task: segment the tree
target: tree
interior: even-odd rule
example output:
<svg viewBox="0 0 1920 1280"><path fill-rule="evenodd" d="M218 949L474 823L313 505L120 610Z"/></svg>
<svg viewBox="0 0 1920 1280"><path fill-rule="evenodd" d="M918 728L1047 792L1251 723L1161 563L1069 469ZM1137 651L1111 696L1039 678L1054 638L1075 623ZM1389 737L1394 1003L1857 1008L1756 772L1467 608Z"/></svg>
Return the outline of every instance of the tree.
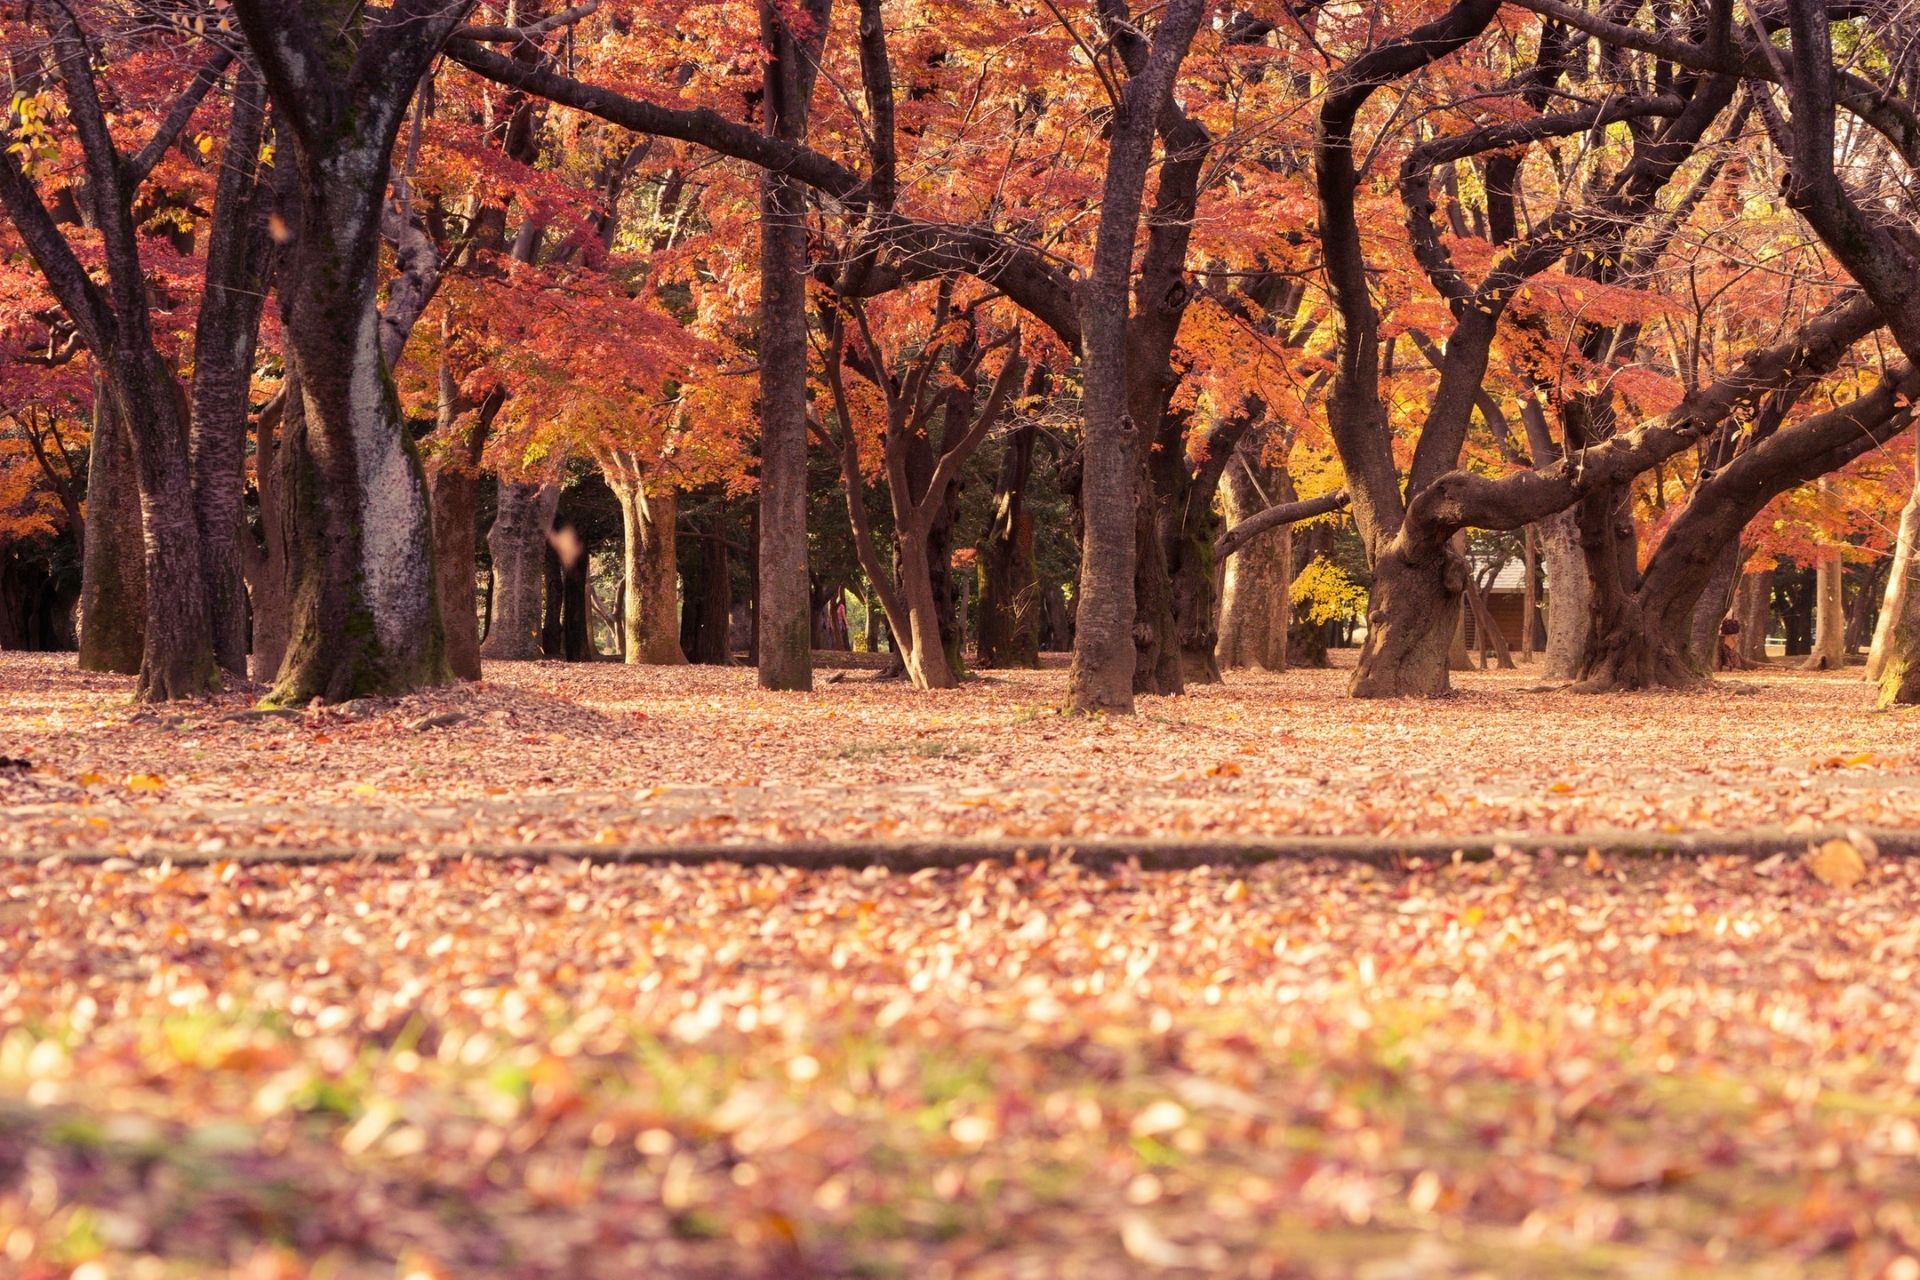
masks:
<svg viewBox="0 0 1920 1280"><path fill-rule="evenodd" d="M849 516L861 565L881 606L910 679L916 688L951 688L960 676L942 628L942 611L935 594L930 540L936 522L949 506L963 468L1005 412L1026 370L1017 327L983 340L978 333L977 304L955 308L951 281L941 283L928 332L917 337L918 352L909 360L883 350L863 304L852 302L826 326L824 368L836 420L832 433L820 426L819 433L839 457ZM881 559L866 510L861 445L865 413L856 412L844 373L850 363L880 397L879 455L893 517L892 571ZM1004 346L1006 352L983 400L975 404L983 360ZM931 437L935 416L945 419L937 448ZM944 388L937 381L944 363L955 386ZM850 316L858 342L849 335L846 317Z"/></svg>
<svg viewBox="0 0 1920 1280"><path fill-rule="evenodd" d="M0 201L80 339L94 356L98 397L94 481L101 499L116 485L122 435L139 495L144 605L138 697L158 700L199 696L219 686L194 506L186 400L154 340L151 299L133 210L137 192L228 64L222 52L195 73L144 146L127 155L116 140L94 74L94 38L69 8L45 14L50 59L78 143L85 182L80 194L104 250L106 287L98 285L59 227L21 161L37 144L17 140L17 126L0 127ZM20 98L16 110L28 129L47 118L48 97ZM96 556L111 544L96 534Z"/></svg>
<svg viewBox="0 0 1920 1280"><path fill-rule="evenodd" d="M292 140L299 190L299 219L286 276L280 281L288 363L286 411L280 448L292 618L289 644L271 698L280 704L401 692L449 677L434 587L431 532L425 480L388 371L399 350L383 350L379 298L381 229L393 147L420 80L473 1L401 0L378 17L330 0L237 0L234 8L262 70L276 111Z"/></svg>

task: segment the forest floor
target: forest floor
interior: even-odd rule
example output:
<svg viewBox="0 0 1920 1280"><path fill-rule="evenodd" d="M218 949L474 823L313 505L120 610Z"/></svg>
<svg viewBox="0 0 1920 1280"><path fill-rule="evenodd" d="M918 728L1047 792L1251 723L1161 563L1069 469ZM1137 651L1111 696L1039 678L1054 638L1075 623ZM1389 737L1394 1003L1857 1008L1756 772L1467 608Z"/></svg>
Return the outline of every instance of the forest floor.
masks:
<svg viewBox="0 0 1920 1280"><path fill-rule="evenodd" d="M1858 679L1767 672L1700 695L1597 698L1527 691L1537 676L1466 674L1461 697L1433 704L1351 704L1335 671L1240 678L1113 722L1058 717L1063 671L999 675L935 696L847 677L806 697L755 694L747 671L491 667L486 685L342 711L249 718L244 694L189 708L136 710L124 680L77 675L63 659L0 654L1 755L0 860L0 1274L25 1277L576 1277L1705 1276L1920 1276L1920 863L1827 834L1920 828L1920 722L1876 712ZM600 863L593 853L777 841L1075 844L1149 836L1223 854L1299 834L1502 839L1486 861L1427 856L1153 870L1085 855L906 870ZM1620 836L1768 830L1769 856L1630 857ZM299 865L289 855L353 850L384 855ZM1596 849L1541 853L1553 834Z"/></svg>
<svg viewBox="0 0 1920 1280"><path fill-rule="evenodd" d="M1873 712L1871 689L1853 673L1816 675L1780 670L1724 680L1703 693L1592 696L1540 691L1537 673L1462 673L1457 697L1432 702L1351 702L1342 670L1243 675L1179 698L1142 698L1136 717L1064 717L1065 669L989 673L952 692L920 693L857 669L824 670L812 695L762 694L748 669L496 663L485 681L404 699L285 714L255 713L245 692L177 708L136 708L126 678L82 674L61 656L0 654L0 752L33 766L0 773L0 854L202 858L273 852L639 850L678 845L1001 841L1081 845L1112 838L1204 845L1326 836L1375 837L1388 852L1429 837L1654 835L1920 827L1920 719Z"/></svg>

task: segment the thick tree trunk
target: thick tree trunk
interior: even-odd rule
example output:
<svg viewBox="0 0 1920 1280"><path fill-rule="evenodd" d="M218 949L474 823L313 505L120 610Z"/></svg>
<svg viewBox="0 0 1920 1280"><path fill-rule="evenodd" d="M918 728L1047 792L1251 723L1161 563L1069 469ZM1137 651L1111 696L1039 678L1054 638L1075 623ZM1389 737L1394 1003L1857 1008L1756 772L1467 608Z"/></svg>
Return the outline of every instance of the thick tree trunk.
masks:
<svg viewBox="0 0 1920 1280"><path fill-rule="evenodd" d="M386 154L345 144L303 157L302 226L291 272L281 289L292 291L288 313L288 405L282 449L291 613L288 648L271 701L283 704L399 693L442 682L449 676L434 586L431 527L425 479L381 351L378 300L380 203L386 188Z"/></svg>
<svg viewBox="0 0 1920 1280"><path fill-rule="evenodd" d="M96 377L93 431L89 458L80 614L79 667L87 671L137 674L140 669L146 613L142 519L130 437L101 378Z"/></svg>
<svg viewBox="0 0 1920 1280"><path fill-rule="evenodd" d="M762 311L759 335L761 439L757 625L759 685L770 690L807 690L812 687L806 511L806 389L805 236L798 187L778 174L766 174L762 208Z"/></svg>
<svg viewBox="0 0 1920 1280"><path fill-rule="evenodd" d="M1686 651L1687 637L1684 626L1667 626L1643 598L1629 491L1621 484L1585 496L1576 509L1592 594L1592 630L1575 689L1582 692L1604 692L1659 688L1690 688L1704 679Z"/></svg>
<svg viewBox="0 0 1920 1280"><path fill-rule="evenodd" d="M1216 654L1222 668L1258 667L1275 673L1287 669L1288 639L1293 613L1290 595L1292 576L1293 542L1291 525L1258 534L1226 560L1222 578ZM1241 465L1229 464L1224 480L1224 500L1229 528L1270 505Z"/></svg>
<svg viewBox="0 0 1920 1280"><path fill-rule="evenodd" d="M145 621L137 698L154 701L200 697L219 688L218 667L214 657L192 497L185 398L171 372L153 351L142 326L126 348L114 348L103 362L112 370L106 384L115 413L128 424L138 488L144 555Z"/></svg>
<svg viewBox="0 0 1920 1280"><path fill-rule="evenodd" d="M1576 511L1568 510L1542 520L1538 526L1546 574L1548 603L1544 675L1550 681L1571 681L1577 678L1585 655L1592 622L1591 581L1581 545Z"/></svg>
<svg viewBox="0 0 1920 1280"><path fill-rule="evenodd" d="M1080 499L1085 524L1069 702L1074 713L1131 713L1134 708L1136 553L1142 503L1142 428L1130 403L1129 332L1132 264L1158 120L1168 106L1172 83L1201 17L1204 5L1175 0L1165 8L1144 65L1128 79L1113 119L1092 261L1080 288L1084 441ZM1165 306L1167 298L1153 298L1147 305Z"/></svg>
<svg viewBox="0 0 1920 1280"><path fill-rule="evenodd" d="M1740 570L1741 552L1739 541L1735 537L1716 557L1710 576L1694 604L1689 617L1687 650L1694 664L1702 671L1713 672L1720 640L1720 626L1733 606L1733 598Z"/></svg>
<svg viewBox="0 0 1920 1280"><path fill-rule="evenodd" d="M1136 515L1134 638L1136 651L1132 684L1134 694L1178 695L1184 693L1185 677L1173 591L1172 568L1167 555L1173 520L1160 495L1149 480L1140 486Z"/></svg>
<svg viewBox="0 0 1920 1280"><path fill-rule="evenodd" d="M669 485L651 494L644 483L636 479L612 485L622 511L624 542L623 618L625 660L628 664L681 665L687 661L680 644L677 543L678 492Z"/></svg>
<svg viewBox="0 0 1920 1280"><path fill-rule="evenodd" d="M453 675L462 680L480 680L481 671L475 553L477 536L476 515L476 477L463 466L451 464L436 471L431 484L433 530L438 599L449 667Z"/></svg>
<svg viewBox="0 0 1920 1280"><path fill-rule="evenodd" d="M1218 645L1216 584L1219 574L1213 546L1219 531L1219 521L1211 514L1211 501L1204 519L1183 521L1172 544L1172 560L1169 567L1177 648L1183 681L1197 684L1220 683L1222 673L1215 656ZM1189 501L1198 501L1200 496L1189 491Z"/></svg>
<svg viewBox="0 0 1920 1280"><path fill-rule="evenodd" d="M547 539L558 505L560 490L558 482L544 484L504 480L500 483L496 517L487 537L493 576L491 624L479 654L487 660L535 660L544 656L541 640L545 586L545 561L549 551Z"/></svg>
<svg viewBox="0 0 1920 1280"><path fill-rule="evenodd" d="M1887 585L1868 660L1868 676L1879 685L1879 706L1920 704L1920 487L1920 476L1916 476L1915 488L1903 510Z"/></svg>
<svg viewBox="0 0 1920 1280"><path fill-rule="evenodd" d="M1866 675L1869 680L1879 681L1884 674L1892 651L1896 631L1904 624L1920 622L1920 525L1920 474L1916 475L1915 486L1902 512L1888 578L1868 657Z"/></svg>
<svg viewBox="0 0 1920 1280"><path fill-rule="evenodd" d="M458 436L463 405L443 350L438 369L439 392L436 431L445 451L431 481L436 587L449 668L461 680L481 679L479 618L476 579L477 516L476 499L478 471L492 423L506 396L500 389L484 398L464 436Z"/></svg>
<svg viewBox="0 0 1920 1280"><path fill-rule="evenodd" d="M1463 557L1450 545L1419 561L1409 560L1399 547L1390 544L1374 565L1374 582L1369 598L1368 631L1349 691L1357 698L1441 696L1449 691L1449 656L1468 571Z"/></svg>
<svg viewBox="0 0 1920 1280"><path fill-rule="evenodd" d="M1034 551L1034 521L1024 502L1037 433L1033 423L1024 423L1006 439L996 484L990 527L980 556L981 612L978 660L983 668L1035 667L1039 666L1039 606Z"/></svg>

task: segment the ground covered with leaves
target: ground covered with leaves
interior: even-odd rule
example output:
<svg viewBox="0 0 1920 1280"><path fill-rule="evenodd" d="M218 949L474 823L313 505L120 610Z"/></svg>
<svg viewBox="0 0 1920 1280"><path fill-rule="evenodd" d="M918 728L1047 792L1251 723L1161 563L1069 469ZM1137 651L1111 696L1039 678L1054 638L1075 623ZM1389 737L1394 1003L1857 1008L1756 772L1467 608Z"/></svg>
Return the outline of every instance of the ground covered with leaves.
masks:
<svg viewBox="0 0 1920 1280"><path fill-rule="evenodd" d="M0 876L7 970L0 998L0 1256L12 1275L333 1277L916 1276L1867 1276L1912 1277L1920 1266L1920 867L1884 858L1846 892L1823 886L1793 859L1624 863L1518 855L1386 872L1352 864L1279 864L1240 876L998 864L912 875L482 861L307 867L230 861L190 868L10 865Z"/></svg>
<svg viewBox="0 0 1920 1280"><path fill-rule="evenodd" d="M138 712L123 684L9 654L0 665L1 780L0 1273L34 1280L203 1277L1103 1277L1830 1276L1920 1280L1920 864L1846 841L1752 858L1543 853L1521 841L1484 862L1429 856L1154 872L1095 859L1097 837L1168 832L1192 841L1297 830L1403 839L1435 832L1896 828L1920 816L1912 720L1865 711L1866 689L1842 678L1756 677L1750 692L1595 700L1526 690L1527 677L1467 677L1465 696L1439 704L1352 705L1333 672L1245 679L1111 723L1053 716L1061 672L995 678L943 696L844 680L806 698L753 695L745 673L510 666L479 688L295 717L252 717L241 694L209 706ZM690 841L964 839L1029 833L1085 840L1087 854L907 871L597 864L603 830L624 850ZM299 865L275 855L360 849L383 855Z"/></svg>
<svg viewBox="0 0 1920 1280"><path fill-rule="evenodd" d="M1460 696L1437 702L1356 703L1345 698L1343 670L1241 676L1182 698L1142 698L1140 715L1122 719L1062 717L1065 670L989 674L954 692L924 693L850 670L828 673L810 696L759 693L750 670L494 663L486 681L410 698L281 715L253 711L247 693L178 708L136 709L125 678L82 675L63 656L0 654L0 752L31 765L0 772L0 853L104 852L138 858L320 849L439 850L971 839L1052 841L1134 837L1210 842L1246 837L1349 835L1396 841L1431 836L1920 827L1920 734L1911 715L1874 713L1870 688L1854 676L1781 673L1727 680L1704 694L1593 696L1537 691L1537 674L1462 675Z"/></svg>

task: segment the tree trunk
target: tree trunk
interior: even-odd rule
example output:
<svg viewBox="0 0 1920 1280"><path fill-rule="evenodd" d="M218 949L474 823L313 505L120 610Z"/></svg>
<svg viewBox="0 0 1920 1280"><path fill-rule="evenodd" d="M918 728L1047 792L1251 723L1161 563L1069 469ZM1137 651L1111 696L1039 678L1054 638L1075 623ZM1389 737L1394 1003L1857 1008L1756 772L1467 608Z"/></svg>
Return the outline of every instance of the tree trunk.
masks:
<svg viewBox="0 0 1920 1280"><path fill-rule="evenodd" d="M481 670L475 555L476 539L476 477L463 466L449 464L432 477L431 502L438 600L449 668L455 677L465 680L480 680Z"/></svg>
<svg viewBox="0 0 1920 1280"><path fill-rule="evenodd" d="M218 666L245 678L248 671L248 603L245 562L250 537L244 521L245 455L249 395L266 288L270 245L259 159L266 115L265 86L256 67L245 59L234 81L233 106L221 159L206 255L205 288L195 329L189 443L196 520L213 647Z"/></svg>
<svg viewBox="0 0 1920 1280"><path fill-rule="evenodd" d="M545 585L545 563L549 550L547 539L558 506L560 488L557 482L543 484L504 480L500 482L496 516L487 538L493 573L492 620L480 654L487 660L535 660L544 656L541 639Z"/></svg>
<svg viewBox="0 0 1920 1280"><path fill-rule="evenodd" d="M1553 681L1571 681L1577 678L1584 658L1591 627L1591 582L1581 545L1576 511L1567 510L1542 520L1538 526L1545 565L1548 600L1544 678Z"/></svg>
<svg viewBox="0 0 1920 1280"><path fill-rule="evenodd" d="M941 613L930 563L924 551L927 539L911 526L896 536L895 574L907 619L909 635L895 638L908 675L916 689L940 689L958 687L958 676L949 659L948 645L941 629Z"/></svg>
<svg viewBox="0 0 1920 1280"><path fill-rule="evenodd" d="M1500 669L1512 670L1515 666L1509 644L1493 618L1478 585L1469 577L1463 596L1473 614L1480 640L1481 666L1485 667L1487 654L1491 649Z"/></svg>
<svg viewBox="0 0 1920 1280"><path fill-rule="evenodd" d="M643 481L635 479L612 484L622 512L624 539L623 625L625 661L629 664L682 665L687 660L680 647L677 544L678 492L669 485L650 495Z"/></svg>
<svg viewBox="0 0 1920 1280"><path fill-rule="evenodd" d="M1183 682L1199 684L1220 683L1222 674L1215 655L1218 646L1216 582L1220 574L1213 547L1219 532L1219 520L1212 515L1210 499L1207 514L1202 519L1183 521L1176 526L1169 569L1177 651ZM1200 496L1189 490L1188 501L1198 501Z"/></svg>
<svg viewBox="0 0 1920 1280"><path fill-rule="evenodd" d="M1466 671L1472 669L1471 651L1467 643L1467 620L1470 609L1463 593L1455 612L1455 618L1448 649L1448 671Z"/></svg>
<svg viewBox="0 0 1920 1280"><path fill-rule="evenodd" d="M1844 564L1838 547L1822 552L1816 568L1814 642L1812 652L1804 666L1810 670L1840 670L1846 666L1844 587Z"/></svg>
<svg viewBox="0 0 1920 1280"><path fill-rule="evenodd" d="M386 157L353 146L304 157L301 232L292 270L282 289L292 289L287 329L288 401L282 450L291 612L288 648L271 701L283 705L400 693L446 681L449 674L435 593L431 525L425 479L378 341L379 208L386 184Z"/></svg>
<svg viewBox="0 0 1920 1280"><path fill-rule="evenodd" d="M812 686L807 532L807 238L802 187L786 175L768 169L761 178L761 309L758 343L761 438L755 646L759 687L771 690L809 690ZM772 0L762 0L759 7L764 74L764 121L770 136L798 143L806 138L808 110L831 6L829 0L812 0L794 7L811 25L797 30Z"/></svg>
<svg viewBox="0 0 1920 1280"><path fill-rule="evenodd" d="M1222 575L1216 655L1221 668L1258 667L1275 673L1287 669L1288 637L1292 619L1291 589L1293 550L1292 526L1282 526L1257 535L1227 559ZM1224 500L1229 527L1272 505L1238 462L1229 464L1224 479Z"/></svg>
<svg viewBox="0 0 1920 1280"><path fill-rule="evenodd" d="M1538 604L1537 590L1538 564L1536 535L1533 525L1527 525L1522 531L1524 585L1522 608L1522 661L1531 664L1536 652Z"/></svg>
<svg viewBox="0 0 1920 1280"><path fill-rule="evenodd" d="M561 654L567 662L585 662L594 660L598 655L592 640L590 604L590 556L583 544L577 556L561 559Z"/></svg>
<svg viewBox="0 0 1920 1280"><path fill-rule="evenodd" d="M1915 485L1902 511L1890 570L1867 661L1867 679L1881 681L1889 662L1896 632L1902 625L1920 621L1920 558L1915 554L1920 547L1920 472L1916 472Z"/></svg>
<svg viewBox="0 0 1920 1280"><path fill-rule="evenodd" d="M1092 261L1081 287L1083 458L1080 493L1084 532L1069 703L1075 713L1131 713L1134 708L1136 555L1142 502L1141 427L1130 407L1129 334L1132 265L1158 118L1169 102L1172 83L1205 6L1176 0L1165 8L1143 68L1127 80L1112 123Z"/></svg>
<svg viewBox="0 0 1920 1280"><path fill-rule="evenodd" d="M1644 600L1628 486L1616 485L1585 495L1576 508L1583 550L1592 591L1591 634L1575 688L1582 692L1604 692L1659 688L1690 688L1704 679L1687 654L1685 628L1668 628Z"/></svg>
<svg viewBox="0 0 1920 1280"><path fill-rule="evenodd" d="M1920 557L1915 552L1920 543L1920 474L1916 475L1915 487L1902 513L1893 561L1868 660L1869 677L1878 683L1880 707L1920 704L1920 582Z"/></svg>
<svg viewBox="0 0 1920 1280"><path fill-rule="evenodd" d="M1728 543L1716 558L1710 575L1690 613L1687 646L1692 661L1702 672L1713 672L1720 641L1720 626L1733 605L1733 597L1740 571L1741 549L1737 538Z"/></svg>
<svg viewBox="0 0 1920 1280"><path fill-rule="evenodd" d="M687 602L684 608L685 617L695 623L691 643L682 641L686 656L695 663L731 665L734 660L731 645L732 592L729 548L716 529L699 538L698 583L689 585Z"/></svg>
<svg viewBox="0 0 1920 1280"><path fill-rule="evenodd" d="M1173 537L1173 515L1150 479L1139 485L1136 515L1134 638L1136 650L1132 686L1134 694L1178 695L1184 693L1185 676L1173 592L1172 567L1168 557L1169 540Z"/></svg>
<svg viewBox="0 0 1920 1280"><path fill-rule="evenodd" d="M1374 582L1369 597L1368 631L1349 691L1356 698L1444 696L1449 690L1449 657L1467 574L1465 559L1449 544L1431 557L1415 562L1391 544L1374 565Z"/></svg>
<svg viewBox="0 0 1920 1280"><path fill-rule="evenodd" d="M1738 650L1743 662L1757 664L1767 661L1767 638L1771 622L1773 568L1750 570L1742 576L1739 620L1742 628Z"/></svg>
<svg viewBox="0 0 1920 1280"><path fill-rule="evenodd" d="M101 378L96 378L93 428L88 468L78 666L83 670L136 675L140 669L146 611L140 502L130 437Z"/></svg>
<svg viewBox="0 0 1920 1280"><path fill-rule="evenodd" d="M251 674L256 683L274 682L284 657L289 627L286 549L280 499L280 472L276 431L284 408L270 406L259 414L255 429L255 477L261 538L259 544L243 542L243 553L251 606Z"/></svg>
<svg viewBox="0 0 1920 1280"><path fill-rule="evenodd" d="M1877 558L1865 564L1853 566L1850 571L1856 587L1852 601L1847 607L1844 648L1849 655L1866 650L1870 644L1879 602L1884 598L1885 583L1883 577L1891 568L1890 559Z"/></svg>
<svg viewBox="0 0 1920 1280"><path fill-rule="evenodd" d="M1035 667L1039 665L1039 608L1034 550L1034 520L1025 507L1025 488L1030 477L1037 430L1031 422L1022 424L1005 441L993 502L991 522L981 556L981 616L978 660L984 668Z"/></svg>

